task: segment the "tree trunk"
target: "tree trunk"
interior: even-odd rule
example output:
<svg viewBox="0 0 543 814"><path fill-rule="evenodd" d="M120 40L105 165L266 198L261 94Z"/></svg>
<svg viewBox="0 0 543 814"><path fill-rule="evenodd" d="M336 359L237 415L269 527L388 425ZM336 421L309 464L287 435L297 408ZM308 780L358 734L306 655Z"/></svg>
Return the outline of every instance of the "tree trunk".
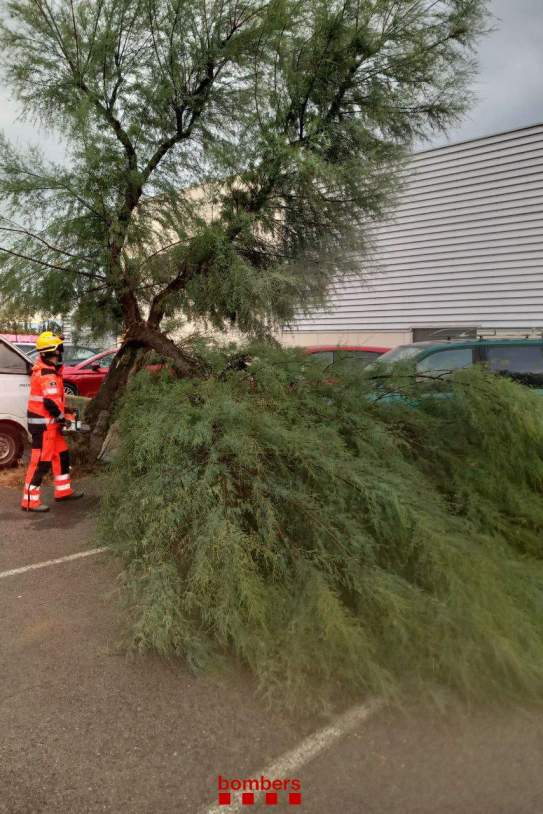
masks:
<svg viewBox="0 0 543 814"><path fill-rule="evenodd" d="M86 410L85 418L91 429L87 441L87 456L89 460L96 461L99 455L115 414L119 402L124 393L130 377L144 367L146 352L153 350L170 361L176 375L183 377L205 372L200 361L180 348L167 336L145 322L139 322L131 325L124 337L124 341L113 362L108 374L99 391Z"/></svg>
<svg viewBox="0 0 543 814"><path fill-rule="evenodd" d="M98 457L112 420L117 405L126 388L129 378L139 368L138 361L143 355L143 348L130 344L124 344L115 357L108 374L99 391L86 409L85 418L91 429L88 439L87 453L90 460L95 461Z"/></svg>

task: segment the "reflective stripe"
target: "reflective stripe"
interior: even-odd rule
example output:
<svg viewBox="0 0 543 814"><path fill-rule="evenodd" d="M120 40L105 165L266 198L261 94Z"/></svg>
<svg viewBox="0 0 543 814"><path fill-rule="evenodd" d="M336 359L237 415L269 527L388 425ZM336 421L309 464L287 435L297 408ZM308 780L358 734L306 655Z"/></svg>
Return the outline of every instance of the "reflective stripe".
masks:
<svg viewBox="0 0 543 814"><path fill-rule="evenodd" d="M55 492L64 491L70 490L71 488L70 483L63 485L56 485L55 483Z"/></svg>
<svg viewBox="0 0 543 814"><path fill-rule="evenodd" d="M41 402L42 404L44 400L43 396L37 396L31 395L30 397L30 401Z"/></svg>
<svg viewBox="0 0 543 814"><path fill-rule="evenodd" d="M28 424L39 425L48 425L52 423L54 423L54 419L42 418L28 418L27 421Z"/></svg>
<svg viewBox="0 0 543 814"><path fill-rule="evenodd" d="M27 501L36 502L40 500L40 495L38 494L33 494L25 493L23 497L24 500Z"/></svg>
<svg viewBox="0 0 543 814"><path fill-rule="evenodd" d="M44 391L46 395L55 395L58 393L58 389L55 387L53 388L49 388Z"/></svg>
<svg viewBox="0 0 543 814"><path fill-rule="evenodd" d="M54 478L55 481L66 481L70 479L70 474L63 474L61 475L56 475Z"/></svg>

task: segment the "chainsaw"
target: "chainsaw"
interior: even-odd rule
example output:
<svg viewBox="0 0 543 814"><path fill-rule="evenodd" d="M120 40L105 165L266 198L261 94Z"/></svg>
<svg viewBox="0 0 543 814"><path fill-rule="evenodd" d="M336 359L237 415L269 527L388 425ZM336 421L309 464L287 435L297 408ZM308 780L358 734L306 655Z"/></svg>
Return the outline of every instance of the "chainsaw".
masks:
<svg viewBox="0 0 543 814"><path fill-rule="evenodd" d="M83 433L91 431L89 425L82 421L80 417L80 413L77 407L65 412L66 419L70 422L69 426L65 427L65 432L81 432Z"/></svg>

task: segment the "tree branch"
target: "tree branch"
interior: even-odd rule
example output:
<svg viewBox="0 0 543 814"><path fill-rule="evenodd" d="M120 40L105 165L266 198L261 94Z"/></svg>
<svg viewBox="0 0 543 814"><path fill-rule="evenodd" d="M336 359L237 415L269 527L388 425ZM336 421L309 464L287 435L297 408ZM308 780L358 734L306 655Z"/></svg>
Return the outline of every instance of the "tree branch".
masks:
<svg viewBox="0 0 543 814"><path fill-rule="evenodd" d="M77 260L88 260L93 261L95 258L83 255L77 255L73 253L55 246L47 242L44 238L21 227L18 228L14 227L6 227L0 225L0 231L16 233L25 235L40 242L52 251L59 253Z"/></svg>
<svg viewBox="0 0 543 814"><path fill-rule="evenodd" d="M146 181L170 149L181 141L189 138L195 125L201 114L215 80L226 63L224 59L218 66L210 59L206 67L206 76L202 79L192 95L193 99L192 108L188 107L185 103L181 105L173 105L176 119L176 132L159 146L142 171L143 180ZM192 113L186 128L184 126L183 117L187 109L192 109Z"/></svg>
<svg viewBox="0 0 543 814"><path fill-rule="evenodd" d="M140 265L140 268L147 264L151 260L155 257L164 252L174 247L183 243L183 240L176 240L158 249L154 252L145 258Z"/></svg>
<svg viewBox="0 0 543 814"><path fill-rule="evenodd" d="M158 328L163 317L169 297L181 290L186 283L189 276L189 266L185 263L178 274L159 292L152 299L147 322L152 328Z"/></svg>
<svg viewBox="0 0 543 814"><path fill-rule="evenodd" d="M53 13L45 0L33 0L36 6L49 27L72 74L76 87L91 99L95 107L110 125L119 141L123 146L131 169L137 169L136 153L129 137L118 119L114 116L112 111L105 105L100 100L90 89L83 78L83 73L79 64L79 50L77 30L74 15L73 20L77 54L77 60L75 64L64 44L61 32L57 24Z"/></svg>
<svg viewBox="0 0 543 814"><path fill-rule="evenodd" d="M35 264L38 264L46 268L67 273L71 273L80 276L86 277L92 279L104 279L97 275L72 268L49 263L43 260L20 253L5 247L0 246L0 252L23 259Z"/></svg>
<svg viewBox="0 0 543 814"><path fill-rule="evenodd" d="M123 147L128 161L129 168L132 170L137 170L137 156L136 151L128 135L122 126L120 122L115 116L110 108L106 107L94 93L87 86L82 77L74 76L78 88L89 97L97 109L112 128L116 137Z"/></svg>

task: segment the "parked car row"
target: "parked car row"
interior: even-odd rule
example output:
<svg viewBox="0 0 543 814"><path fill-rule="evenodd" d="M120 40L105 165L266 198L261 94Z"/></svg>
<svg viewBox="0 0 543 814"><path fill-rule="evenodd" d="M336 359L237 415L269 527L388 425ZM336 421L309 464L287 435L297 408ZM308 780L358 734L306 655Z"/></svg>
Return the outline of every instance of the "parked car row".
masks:
<svg viewBox="0 0 543 814"><path fill-rule="evenodd" d="M28 353L0 336L0 468L10 466L20 458L27 437L26 414L29 386L29 377L35 352ZM63 373L66 394L94 397L107 375L117 351L115 347L87 357L90 348L75 349L84 351L85 358L75 362L69 349L65 355L65 363ZM332 364L336 369L339 364L352 363L365 365L376 359L387 349L381 348L352 346L346 347L328 346L308 347L306 353L327 366Z"/></svg>
<svg viewBox="0 0 543 814"><path fill-rule="evenodd" d="M109 349L74 365L64 365L64 378L65 392L68 394L92 397L97 393L108 372L117 349ZM374 361L390 349L381 347L355 346L311 346L304 351L326 366L333 365L336 371L339 365L354 364L362 367Z"/></svg>
<svg viewBox="0 0 543 814"><path fill-rule="evenodd" d="M408 361L414 364L416 372L425 378L446 376L459 369L482 363L495 373L507 376L543 394L543 340L504 340L478 340L422 342L399 346L391 350L383 347L361 346L312 346L305 349L305 353L334 374L341 372L345 365L361 367L373 364L381 377L388 366ZM0 336L0 468L11 465L19 459L28 436L26 418L32 360L14 344ZM94 397L107 375L116 353L115 347L64 366L65 391L69 394Z"/></svg>

